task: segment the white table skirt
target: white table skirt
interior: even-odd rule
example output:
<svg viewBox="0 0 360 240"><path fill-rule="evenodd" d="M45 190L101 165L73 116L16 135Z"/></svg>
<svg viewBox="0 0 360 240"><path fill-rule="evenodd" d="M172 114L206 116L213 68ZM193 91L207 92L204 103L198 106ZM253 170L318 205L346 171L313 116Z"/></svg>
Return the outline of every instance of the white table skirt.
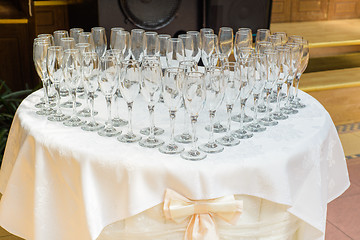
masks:
<svg viewBox="0 0 360 240"><path fill-rule="evenodd" d="M3 194L0 204L0 225L9 231L26 239L52 240L61 239L96 239L104 228L111 223L134 216L163 202L164 192L168 187L191 199L210 199L232 194L242 194L254 196L287 206L287 211L302 221L303 225L299 239L303 240L324 239L327 203L342 194L349 186L349 182L344 153L332 120L324 108L312 97L302 92L298 93L307 107L273 127L269 127L265 132L255 134L253 138L241 141L240 145L226 148L222 153L208 155L205 160L195 162L183 160L180 156L169 156L161 153L156 149L145 149L136 144L122 144L114 138L99 137L97 133L84 131L79 128L69 128L60 123L49 122L45 117L36 115L34 106L42 95L39 90L26 98L19 107L13 122L7 144L0 174L0 190ZM148 125L148 114L145 102L139 96L134 105L134 131L139 132L140 128ZM156 125L165 129L165 134L161 138L166 141L169 136L169 120L168 111L162 103L155 107ZM200 144L206 142L208 134L203 127L208 121L208 115L204 110L199 118L198 131ZM96 108L101 113L96 117L100 122L105 120L105 101L101 94L96 100ZM183 122L183 109L177 113L176 133L180 133ZM121 107L121 116L126 118L128 112L123 101ZM225 111L223 106L218 114L221 121L225 121ZM238 124L234 122L233 127L237 128ZM118 129L126 130L126 126ZM247 109L249 116L251 111Z"/></svg>

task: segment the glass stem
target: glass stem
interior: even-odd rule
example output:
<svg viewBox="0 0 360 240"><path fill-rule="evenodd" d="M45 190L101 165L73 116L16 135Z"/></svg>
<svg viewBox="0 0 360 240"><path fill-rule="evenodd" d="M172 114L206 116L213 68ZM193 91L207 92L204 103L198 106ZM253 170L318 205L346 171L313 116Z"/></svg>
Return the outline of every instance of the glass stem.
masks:
<svg viewBox="0 0 360 240"><path fill-rule="evenodd" d="M92 92L90 93L89 91L88 96L90 104L90 108L91 120L92 123L95 123L94 112L94 92Z"/></svg>
<svg viewBox="0 0 360 240"><path fill-rule="evenodd" d="M132 123L132 112L133 102L129 102L127 103L128 107L128 117L129 121L128 128L128 133L132 135L133 134Z"/></svg>
<svg viewBox="0 0 360 240"><path fill-rule="evenodd" d="M148 108L150 116L150 130L149 139L154 139L155 137L154 130L155 126L154 121L154 105L148 105Z"/></svg>
<svg viewBox="0 0 360 240"><path fill-rule="evenodd" d="M300 78L301 74L297 74L295 78L295 95L294 100L296 101L300 100L298 98L298 90Z"/></svg>
<svg viewBox="0 0 360 240"><path fill-rule="evenodd" d="M108 119L106 123L106 129L110 129L112 127L111 110L111 95L109 96L104 97L106 98L107 112Z"/></svg>
<svg viewBox="0 0 360 240"><path fill-rule="evenodd" d="M254 122L256 125L258 121L257 118L258 104L259 98L259 94L254 94Z"/></svg>
<svg viewBox="0 0 360 240"><path fill-rule="evenodd" d="M49 108L49 84L50 86L49 81L49 79L48 78L43 81L44 91L45 94L44 99L45 103L44 108L47 109Z"/></svg>
<svg viewBox="0 0 360 240"><path fill-rule="evenodd" d="M176 111L172 110L169 111L170 115L170 129L171 131L170 140L169 144L171 145L175 144L174 139L174 135L175 123Z"/></svg>
<svg viewBox="0 0 360 240"><path fill-rule="evenodd" d="M290 78L288 78L286 83L287 85L287 97L285 107L289 107L290 101L290 90L292 83L292 79Z"/></svg>
<svg viewBox="0 0 360 240"><path fill-rule="evenodd" d="M214 143L214 123L215 111L211 110L213 111L209 111L210 115L209 113L210 121L210 128L209 139L209 143L212 144Z"/></svg>
<svg viewBox="0 0 360 240"><path fill-rule="evenodd" d="M114 96L115 104L114 119L119 119L119 109L120 99L118 91L120 90L117 90Z"/></svg>
<svg viewBox="0 0 360 240"><path fill-rule="evenodd" d="M73 107L73 111L72 116L73 118L76 117L76 88L74 89L72 89L71 92L72 101Z"/></svg>
<svg viewBox="0 0 360 240"><path fill-rule="evenodd" d="M240 110L240 130L243 130L244 128L244 123L245 111L245 107L246 99L241 99Z"/></svg>
<svg viewBox="0 0 360 240"><path fill-rule="evenodd" d="M60 92L60 85L59 83L55 83L54 85L57 95L57 100L56 111L57 115L60 115L61 114L60 105L60 97L61 99Z"/></svg>
<svg viewBox="0 0 360 240"><path fill-rule="evenodd" d="M280 111L280 93L282 86L281 82L280 84L277 84L277 93L276 106L276 110L275 112L279 113Z"/></svg>
<svg viewBox="0 0 360 240"><path fill-rule="evenodd" d="M269 97L271 92L271 87L270 89L266 89L266 103L267 107L266 108L267 114L266 112L267 119L271 120L270 119L270 101Z"/></svg>
<svg viewBox="0 0 360 240"><path fill-rule="evenodd" d="M190 117L192 129L192 151L197 152L195 151L199 151L197 150L196 135L196 128L197 116L192 116Z"/></svg>
<svg viewBox="0 0 360 240"><path fill-rule="evenodd" d="M191 124L188 124L188 119L189 119L187 115L188 115L185 107L185 100L183 97L184 112L184 134L189 134L189 125Z"/></svg>
<svg viewBox="0 0 360 240"><path fill-rule="evenodd" d="M227 118L228 116L227 123L227 131L226 135L228 139L229 138L231 137L231 131L230 133L231 127L231 115L233 107L233 104L228 104L226 105L227 111Z"/></svg>

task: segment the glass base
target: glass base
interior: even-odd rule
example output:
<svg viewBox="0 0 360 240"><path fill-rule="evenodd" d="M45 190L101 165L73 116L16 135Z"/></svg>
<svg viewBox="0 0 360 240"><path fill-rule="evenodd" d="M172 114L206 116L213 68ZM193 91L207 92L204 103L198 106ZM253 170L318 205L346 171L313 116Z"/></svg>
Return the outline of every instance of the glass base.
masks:
<svg viewBox="0 0 360 240"><path fill-rule="evenodd" d="M261 119L260 122L262 125L267 126L274 126L278 124L278 121L276 121L269 117L265 117Z"/></svg>
<svg viewBox="0 0 360 240"><path fill-rule="evenodd" d="M61 97L65 97L69 95L69 92L67 90L63 89L60 90L60 95Z"/></svg>
<svg viewBox="0 0 360 240"><path fill-rule="evenodd" d="M113 120L112 118L112 123L114 127L119 127L124 126L128 124L128 121L118 118L114 118Z"/></svg>
<svg viewBox="0 0 360 240"><path fill-rule="evenodd" d="M165 142L160 139L156 138L151 138L149 137L145 139L142 139L139 143L140 146L148 148L155 148L160 146L164 144L164 143Z"/></svg>
<svg viewBox="0 0 360 240"><path fill-rule="evenodd" d="M299 109L307 107L305 106L307 105L303 104L299 101L293 101L292 103L291 101L291 106L296 109Z"/></svg>
<svg viewBox="0 0 360 240"><path fill-rule="evenodd" d="M82 126L81 125L81 129L87 131L97 131L105 127L104 126L104 125L101 124L96 122L90 122L86 124Z"/></svg>
<svg viewBox="0 0 360 240"><path fill-rule="evenodd" d="M55 110L51 108L46 108L48 109L42 109L38 111L36 111L36 114L44 116L46 116L56 113L56 112Z"/></svg>
<svg viewBox="0 0 360 240"><path fill-rule="evenodd" d="M84 87L78 87L76 92L79 94L83 94L85 90Z"/></svg>
<svg viewBox="0 0 360 240"><path fill-rule="evenodd" d="M246 126L246 129L252 132L262 132L266 130L266 127L262 126L258 123L254 123L256 122L252 123Z"/></svg>
<svg viewBox="0 0 360 240"><path fill-rule="evenodd" d="M241 129L239 129L234 131L233 130L232 135L235 137L239 139L247 139L253 137L253 134L246 131L247 130Z"/></svg>
<svg viewBox="0 0 360 240"><path fill-rule="evenodd" d="M67 120L71 117L62 113L58 114L56 112L56 114L49 116L48 119L49 121L60 122Z"/></svg>
<svg viewBox="0 0 360 240"><path fill-rule="evenodd" d="M239 114L235 115L231 117L232 121L239 122L241 121L241 116L242 115ZM253 121L253 118L245 114L244 117L244 118L243 122L246 123Z"/></svg>
<svg viewBox="0 0 360 240"><path fill-rule="evenodd" d="M180 135L176 135L174 139L176 142L181 143L187 144L188 143L192 143L192 137L190 133L184 133ZM197 137L196 140L198 139Z"/></svg>
<svg viewBox="0 0 360 240"><path fill-rule="evenodd" d="M187 160L196 161L205 159L207 157L206 153L201 152L198 150L188 150L190 151L186 151L182 152L180 156L185 159Z"/></svg>
<svg viewBox="0 0 360 240"><path fill-rule="evenodd" d="M131 143L140 141L142 138L141 136L131 133L127 133L122 135L121 134L118 138L117 137L118 141L126 143Z"/></svg>
<svg viewBox="0 0 360 240"><path fill-rule="evenodd" d="M240 142L240 140L232 136L226 136L219 138L214 141L217 141L215 142L224 146L235 146L239 144Z"/></svg>
<svg viewBox="0 0 360 240"><path fill-rule="evenodd" d="M117 131L114 127L107 127L109 128L100 129L102 130L98 131L98 135L106 137L113 137L118 135L122 133L121 130Z"/></svg>
<svg viewBox="0 0 360 240"><path fill-rule="evenodd" d="M60 106L64 108L72 108L73 106L73 102L71 101L67 101L63 103L60 105ZM80 102L76 102L76 107L80 107L82 104Z"/></svg>
<svg viewBox="0 0 360 240"><path fill-rule="evenodd" d="M36 109L37 108L41 108L41 109L45 107L45 103L43 102L42 102L35 104ZM54 107L57 105L54 103L50 102L49 105L52 109Z"/></svg>
<svg viewBox="0 0 360 240"><path fill-rule="evenodd" d="M208 143L200 145L199 148L202 151L208 153L218 153L223 151L224 149L225 148L221 145L219 145L214 142L212 143Z"/></svg>
<svg viewBox="0 0 360 240"><path fill-rule="evenodd" d="M77 115L83 117L91 117L91 111L88 107L87 109L84 109L78 112ZM98 113L97 111L94 111L94 115L95 117Z"/></svg>
<svg viewBox="0 0 360 240"><path fill-rule="evenodd" d="M154 134L156 135L160 135L164 133L164 129L160 128L159 128L155 126L154 130ZM148 135L146 136L150 135L150 127L146 127L148 128L144 128L140 130L140 133L144 135Z"/></svg>
<svg viewBox="0 0 360 240"><path fill-rule="evenodd" d="M64 125L70 127L77 127L82 125L85 124L85 121L82 121L80 118L76 117L71 117L71 118L63 122Z"/></svg>
<svg viewBox="0 0 360 240"><path fill-rule="evenodd" d="M291 107L284 107L280 109L282 110L281 111L286 114L294 114L298 113L298 110L294 109Z"/></svg>
<svg viewBox="0 0 360 240"><path fill-rule="evenodd" d="M162 145L159 149L160 152L166 154L178 154L184 151L184 147L181 146L176 144L172 144L168 143L169 144Z"/></svg>
<svg viewBox="0 0 360 240"><path fill-rule="evenodd" d="M289 117L281 112L276 112L271 114L271 118L275 119L276 120L284 120L288 118Z"/></svg>
<svg viewBox="0 0 360 240"><path fill-rule="evenodd" d="M220 123L215 123L213 126L213 132L216 133L222 133L227 131L226 127L225 127ZM204 128L208 131L210 131L210 125L208 125Z"/></svg>

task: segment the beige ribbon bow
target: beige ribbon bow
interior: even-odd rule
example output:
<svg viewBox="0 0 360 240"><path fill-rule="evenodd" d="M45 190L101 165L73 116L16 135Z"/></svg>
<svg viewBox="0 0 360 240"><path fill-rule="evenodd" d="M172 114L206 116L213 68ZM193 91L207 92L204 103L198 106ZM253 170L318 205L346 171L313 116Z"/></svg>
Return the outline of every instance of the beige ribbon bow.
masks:
<svg viewBox="0 0 360 240"><path fill-rule="evenodd" d="M233 195L223 197L209 200L200 200L196 201L190 200L176 192L170 189L167 189L165 194L164 205L164 214L167 219L171 219L177 223L184 221L187 217L191 216L190 220L185 233L184 240L218 240L220 236L218 236L214 219L214 214L231 224L235 224L242 212L243 206L243 202L235 199Z"/></svg>

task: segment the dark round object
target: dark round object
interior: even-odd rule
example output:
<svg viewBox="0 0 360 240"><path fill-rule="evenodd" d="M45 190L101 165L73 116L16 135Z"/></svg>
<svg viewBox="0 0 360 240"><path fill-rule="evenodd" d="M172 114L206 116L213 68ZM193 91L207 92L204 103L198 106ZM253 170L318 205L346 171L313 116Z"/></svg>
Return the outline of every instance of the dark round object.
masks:
<svg viewBox="0 0 360 240"><path fill-rule="evenodd" d="M149 30L154 30L159 29L169 24L175 17L178 10L180 6L181 0L119 0L120 7L124 14L132 23L138 27Z"/></svg>

